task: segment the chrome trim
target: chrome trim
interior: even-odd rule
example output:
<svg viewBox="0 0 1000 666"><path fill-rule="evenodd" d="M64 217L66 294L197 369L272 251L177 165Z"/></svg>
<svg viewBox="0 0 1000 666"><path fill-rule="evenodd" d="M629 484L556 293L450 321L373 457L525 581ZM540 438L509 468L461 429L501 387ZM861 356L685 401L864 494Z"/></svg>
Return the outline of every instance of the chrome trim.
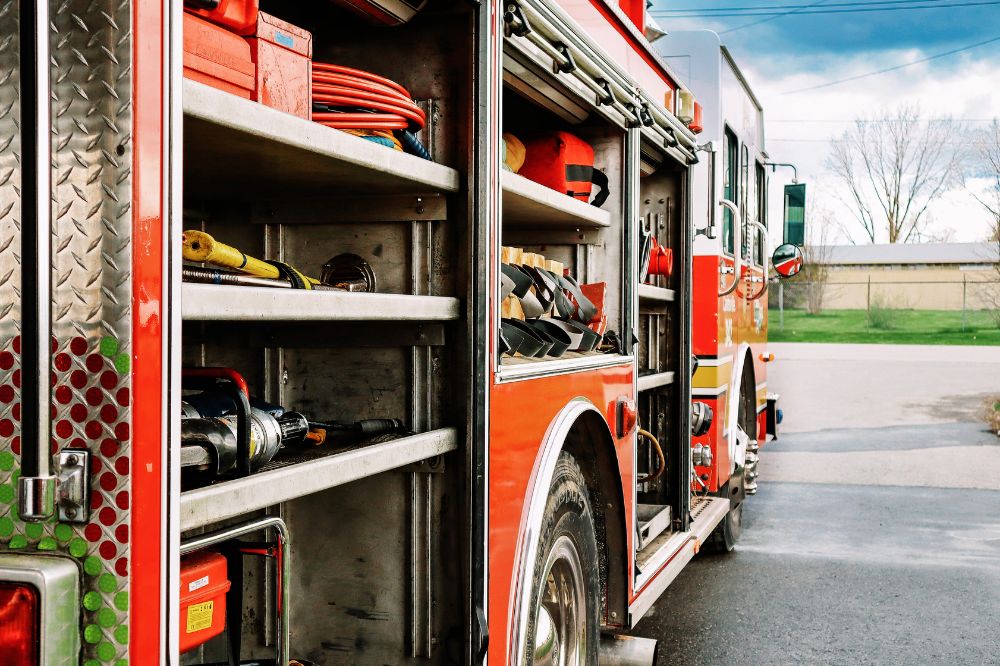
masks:
<svg viewBox="0 0 1000 666"><path fill-rule="evenodd" d="M591 370L633 364L634 357L629 355L601 354L592 356L585 356L569 359L555 359L548 361L527 362L517 365L501 365L496 375L496 384L569 374Z"/></svg>
<svg viewBox="0 0 1000 666"><path fill-rule="evenodd" d="M750 220L750 224L755 227L761 234L762 252L761 256L764 263L762 267L763 274L762 285L759 291L755 295L748 296L747 300L752 301L757 300L767 292L768 286L767 273L768 275L767 263L769 254L768 249L768 230L758 219ZM751 259L754 253L754 247L755 243L751 243Z"/></svg>
<svg viewBox="0 0 1000 666"><path fill-rule="evenodd" d="M526 493L515 552L519 554L516 560L511 582L511 591L508 612L508 664L527 664L527 656L521 639L526 636L530 609L532 608L532 567L537 556L540 527L543 519L554 469L565 440L574 424L584 413L592 411L604 418L600 411L584 397L577 397L572 400L558 413L550 424L537 453Z"/></svg>
<svg viewBox="0 0 1000 666"><path fill-rule="evenodd" d="M732 293L737 287L741 279L742 263L742 247L734 247L733 257L734 261L733 272L734 276L732 284L723 290L718 292L718 297L723 297ZM716 204L725 207L732 213L734 226L739 225L741 234L737 235L735 240L738 245L742 245L742 226L743 228L742 217L739 208L736 204L727 199L720 199ZM723 256L729 256L727 252Z"/></svg>
<svg viewBox="0 0 1000 666"><path fill-rule="evenodd" d="M38 591L41 617L39 631L40 666L74 666L80 662L80 570L73 560L56 556L27 554L0 554L0 581L29 584Z"/></svg>
<svg viewBox="0 0 1000 666"><path fill-rule="evenodd" d="M716 397L728 393L728 386L721 386L723 387L709 388L692 388L692 395L696 397Z"/></svg>
<svg viewBox="0 0 1000 666"><path fill-rule="evenodd" d="M737 458L737 445L736 437L740 389L742 381L742 374L746 359L751 353L751 349L748 343L742 342L737 348L733 358L741 360L738 364L734 364L729 391L725 429L728 434L728 448L730 464L729 476L735 471Z"/></svg>
<svg viewBox="0 0 1000 666"><path fill-rule="evenodd" d="M22 367L22 372L34 374L36 406L25 417L35 416L35 441L23 440L24 448L33 448L33 456L22 456L23 472L18 484L18 505L20 518L29 522L41 521L52 515L55 509L55 484L50 453L52 349L51 345L52 329L51 317L52 299L51 281L52 263L52 196L51 183L52 147L50 53L49 0L36 0L25 4L34 10L32 14L35 54L32 61L35 82L33 106L35 115L33 143L35 192L22 192L22 198L34 198L34 237L33 293L21 295L35 300L34 306L24 313L25 317L34 317L36 324L34 345L35 367ZM22 225L28 222L22 217Z"/></svg>

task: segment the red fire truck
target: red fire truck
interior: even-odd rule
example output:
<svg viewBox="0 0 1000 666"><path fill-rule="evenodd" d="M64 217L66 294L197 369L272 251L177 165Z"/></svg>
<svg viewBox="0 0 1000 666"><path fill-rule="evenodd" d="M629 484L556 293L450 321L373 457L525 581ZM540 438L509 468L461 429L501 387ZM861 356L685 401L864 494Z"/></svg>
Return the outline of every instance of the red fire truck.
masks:
<svg viewBox="0 0 1000 666"><path fill-rule="evenodd" d="M753 156L765 166L760 125L730 125L726 102L701 81L689 87L651 43L642 0L614 5L598 0L510 0L504 3L378 0L187 0L16 0L0 5L0 657L4 665L489 663L652 663L655 642L622 637L712 535L728 548L738 535L739 509L753 477L752 443L774 433L762 396L765 324L764 196L747 194ZM728 63L749 100L754 97L717 43L712 67ZM782 246L782 265L801 265L795 248ZM703 57L677 43L662 55Z"/></svg>

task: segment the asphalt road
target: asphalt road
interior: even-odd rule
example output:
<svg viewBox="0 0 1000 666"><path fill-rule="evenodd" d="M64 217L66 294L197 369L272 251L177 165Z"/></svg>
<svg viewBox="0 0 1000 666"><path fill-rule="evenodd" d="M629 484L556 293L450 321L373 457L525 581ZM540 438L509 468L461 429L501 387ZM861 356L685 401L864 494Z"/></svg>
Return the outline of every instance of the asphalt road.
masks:
<svg viewBox="0 0 1000 666"><path fill-rule="evenodd" d="M771 345L777 358L770 375L770 388L782 393L788 428L778 441L767 444L762 454L760 492L745 504L743 539L733 554L698 554L637 627L634 634L660 639L660 664L1000 664L1000 441L975 419L983 399L991 390L1000 393L1000 349L810 345Z"/></svg>

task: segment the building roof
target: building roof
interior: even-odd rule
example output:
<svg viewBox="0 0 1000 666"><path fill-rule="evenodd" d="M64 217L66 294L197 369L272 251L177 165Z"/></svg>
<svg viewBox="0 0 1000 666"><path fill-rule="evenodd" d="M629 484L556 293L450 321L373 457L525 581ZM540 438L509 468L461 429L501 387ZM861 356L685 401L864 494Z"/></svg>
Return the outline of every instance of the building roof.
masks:
<svg viewBox="0 0 1000 666"><path fill-rule="evenodd" d="M813 253L814 262L829 265L928 264L988 264L1000 261L1000 251L997 243L983 242L979 243L937 243L903 244L848 245L824 246Z"/></svg>

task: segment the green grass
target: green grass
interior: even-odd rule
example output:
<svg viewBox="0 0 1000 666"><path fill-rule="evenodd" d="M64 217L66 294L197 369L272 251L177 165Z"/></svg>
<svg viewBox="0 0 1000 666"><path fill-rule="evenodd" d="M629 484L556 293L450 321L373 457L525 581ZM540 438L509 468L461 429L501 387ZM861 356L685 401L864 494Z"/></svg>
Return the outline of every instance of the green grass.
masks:
<svg viewBox="0 0 1000 666"><path fill-rule="evenodd" d="M971 311L966 313L966 325L963 331L962 311L944 311L900 309L892 311L892 328L871 328L866 310L831 310L813 316L802 310L785 310L783 331L779 311L772 307L769 314L769 340L776 342L910 344L970 345L1000 345L1000 331L986 311Z"/></svg>

